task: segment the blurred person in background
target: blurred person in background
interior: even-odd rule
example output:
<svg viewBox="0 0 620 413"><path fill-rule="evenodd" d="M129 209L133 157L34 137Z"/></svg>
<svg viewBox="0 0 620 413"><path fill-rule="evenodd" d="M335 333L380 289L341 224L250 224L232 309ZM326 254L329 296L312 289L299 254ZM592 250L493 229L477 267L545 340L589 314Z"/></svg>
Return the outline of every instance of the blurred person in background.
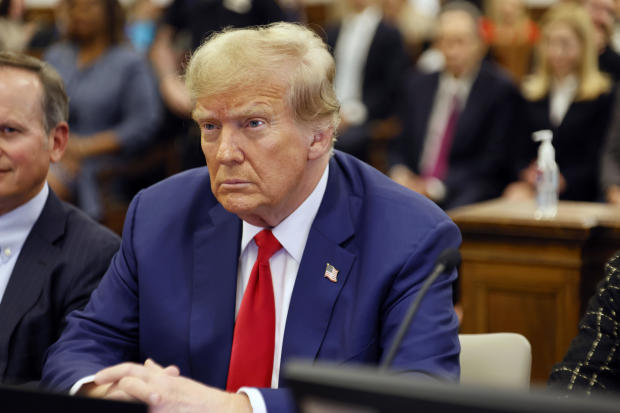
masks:
<svg viewBox="0 0 620 413"><path fill-rule="evenodd" d="M205 1L183 0L173 0L164 12L150 52L150 57L158 80L159 92L167 109L164 126L177 140L183 170L203 165L204 161L200 147L199 133L190 120L192 105L191 99L180 74L187 53L194 50L212 33L226 27L244 27L260 25L286 20L287 16L275 0L215 0Z"/></svg>
<svg viewBox="0 0 620 413"><path fill-rule="evenodd" d="M511 79L494 63L482 60L485 50L479 29L480 12L470 3L455 0L444 7L439 17L437 45L445 57L445 69L440 72L411 75L407 82L401 115L404 130L392 149L390 176L397 182L428 197L446 209L477 202L499 196L508 179L504 167L518 93Z"/></svg>
<svg viewBox="0 0 620 413"><path fill-rule="evenodd" d="M158 0L136 0L126 7L127 13L126 33L129 40L133 46L138 52L145 53L149 51L154 40L157 27L157 23L161 17L163 10L162 2Z"/></svg>
<svg viewBox="0 0 620 413"><path fill-rule="evenodd" d="M616 7L615 0L582 0L584 6L589 15L594 27L594 40L598 54L598 64L601 71L610 74L615 83L620 79L620 55L614 51L610 44L616 15Z"/></svg>
<svg viewBox="0 0 620 413"><path fill-rule="evenodd" d="M305 12L304 7L304 0L278 0L278 3L282 9L284 13L285 17L287 21L296 22L302 22L306 20Z"/></svg>
<svg viewBox="0 0 620 413"><path fill-rule="evenodd" d="M602 154L601 179L600 177L601 187L606 201L615 205L620 205L620 95L616 89L614 106L611 123L606 139L606 142Z"/></svg>
<svg viewBox="0 0 620 413"><path fill-rule="evenodd" d="M339 23L327 28L327 43L333 52L336 64L335 90L341 105L341 120L336 148L353 155L364 161L369 161L368 147L371 137L371 123L376 120L385 119L394 114L397 92L408 62L401 34L398 29L384 21L381 9L375 0L347 0L348 11Z"/></svg>
<svg viewBox="0 0 620 413"><path fill-rule="evenodd" d="M521 82L524 76L530 72L533 49L538 40L540 35L538 27L528 14L524 0L489 0L488 17L483 18L482 28L485 39L490 46L490 52L494 59L512 75L516 82Z"/></svg>
<svg viewBox="0 0 620 413"><path fill-rule="evenodd" d="M403 37L406 48L410 58L411 62L415 62L422 51L432 39L433 35L436 17L422 12L417 8L414 3L408 0L382 0L381 2L384 19L391 24L399 29Z"/></svg>
<svg viewBox="0 0 620 413"><path fill-rule="evenodd" d="M71 115L69 122L72 132L63 161L52 170L50 180L54 189L65 198L72 199L91 216L97 219L102 219L102 201L97 182L97 175L108 166L126 161L122 155L137 151L147 145L159 126L160 118L160 103L152 73L145 57L136 52L125 40L123 11L117 0L66 0L68 15L68 39L51 47L45 55L45 59L57 69L65 83L70 102Z"/></svg>
<svg viewBox="0 0 620 413"><path fill-rule="evenodd" d="M579 201L595 201L599 196L598 174L603 143L611 119L612 96L611 80L598 70L594 29L586 11L580 5L572 3L560 3L549 10L542 20L542 40L538 49L538 63L533 75L523 83L523 93L525 97L516 147L515 165L520 180L508 186L504 195L512 199L530 199L535 196L537 143L532 141L531 136L534 131L548 129L553 131L553 144L560 175L560 199Z"/></svg>
<svg viewBox="0 0 620 413"><path fill-rule="evenodd" d="M285 20L285 15L275 0L220 0L201 2L186 0L174 0L165 11L161 24L157 32L151 57L159 79L161 94L168 108L178 115L189 118L192 106L191 100L181 78L179 69L179 62L173 46L175 35L182 31L187 31L190 43L190 49L194 50L212 33L225 27L244 27L260 25Z"/></svg>
<svg viewBox="0 0 620 413"><path fill-rule="evenodd" d="M24 23L23 18L25 5L23 0L0 0L0 51L8 51L21 52L26 50L29 43L37 29L36 23Z"/></svg>
<svg viewBox="0 0 620 413"><path fill-rule="evenodd" d="M620 53L620 0L615 0L615 16L613 29L610 44L612 48L616 53Z"/></svg>

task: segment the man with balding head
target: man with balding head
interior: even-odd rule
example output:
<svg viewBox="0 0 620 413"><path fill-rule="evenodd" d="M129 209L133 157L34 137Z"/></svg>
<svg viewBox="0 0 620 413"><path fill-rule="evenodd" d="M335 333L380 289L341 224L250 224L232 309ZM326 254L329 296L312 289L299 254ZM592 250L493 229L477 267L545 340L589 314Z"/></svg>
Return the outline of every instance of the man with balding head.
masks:
<svg viewBox="0 0 620 413"><path fill-rule="evenodd" d="M448 209L497 197L508 182L508 172L504 167L508 151L518 93L508 76L492 63L483 61L484 47L479 30L480 14L474 6L464 1L449 2L440 13L437 34L437 44L445 59L445 68L440 72L411 75L405 86L401 115L403 130L392 151L390 176L399 183L428 197L444 208Z"/></svg>
<svg viewBox="0 0 620 413"><path fill-rule="evenodd" d="M61 78L50 66L37 59L16 53L0 52L0 315L0 382L15 384L40 380L45 351L60 335L65 324L65 317L73 310L84 306L119 245L118 237L88 218L78 210L60 201L48 187L46 180L50 163L59 161L62 156L70 133L67 123L68 103Z"/></svg>
<svg viewBox="0 0 620 413"><path fill-rule="evenodd" d="M459 246L459 230L439 208L354 158L333 150L334 131L337 127L339 107L333 87L334 62L325 44L312 31L297 25L282 23L264 27L224 31L212 37L193 54L185 78L194 102L193 116L201 131L201 144L208 166L177 175L139 193L129 209L121 249L85 310L72 315L64 335L51 350L45 369L45 385L95 396L145 401L156 411L293 411L289 392L281 388L281 366L294 356L343 363L378 363L382 358L406 312L437 257L446 248ZM453 271L432 286L394 361L394 369L455 380L458 376L458 323L451 303Z"/></svg>

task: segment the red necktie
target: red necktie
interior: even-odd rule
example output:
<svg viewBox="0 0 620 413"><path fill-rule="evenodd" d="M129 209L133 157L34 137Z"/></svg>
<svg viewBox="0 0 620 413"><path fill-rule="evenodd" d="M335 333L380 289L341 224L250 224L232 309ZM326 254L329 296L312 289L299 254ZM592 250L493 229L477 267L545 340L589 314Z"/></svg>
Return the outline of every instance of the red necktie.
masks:
<svg viewBox="0 0 620 413"><path fill-rule="evenodd" d="M426 169L423 175L426 177L434 177L440 180L444 179L449 167L448 162L453 139L460 112L460 106L458 97L455 95L452 101L452 107L441 138L439 151L435 162Z"/></svg>
<svg viewBox="0 0 620 413"><path fill-rule="evenodd" d="M241 386L260 387L271 387L275 338L275 305L273 287L269 262L270 257L282 247L270 230L264 230L253 237L258 247L258 256L251 273L236 320L226 390L236 392Z"/></svg>

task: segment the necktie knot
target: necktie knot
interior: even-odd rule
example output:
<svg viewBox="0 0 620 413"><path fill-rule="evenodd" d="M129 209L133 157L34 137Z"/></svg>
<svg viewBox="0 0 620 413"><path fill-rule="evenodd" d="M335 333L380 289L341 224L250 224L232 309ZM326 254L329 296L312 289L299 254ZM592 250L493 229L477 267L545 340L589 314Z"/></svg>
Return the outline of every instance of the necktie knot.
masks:
<svg viewBox="0 0 620 413"><path fill-rule="evenodd" d="M281 244L279 242L272 233L271 230L264 229L255 236L254 239L259 249L258 255L260 260L269 260L273 254L282 248Z"/></svg>

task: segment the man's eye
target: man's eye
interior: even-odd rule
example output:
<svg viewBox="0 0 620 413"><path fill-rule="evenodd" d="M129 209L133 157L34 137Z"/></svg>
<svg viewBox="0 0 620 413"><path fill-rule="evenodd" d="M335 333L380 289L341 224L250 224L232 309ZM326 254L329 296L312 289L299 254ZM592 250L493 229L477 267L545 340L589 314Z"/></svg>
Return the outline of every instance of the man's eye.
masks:
<svg viewBox="0 0 620 413"><path fill-rule="evenodd" d="M203 124L203 129L207 131L211 131L216 129L216 125L211 123L207 123Z"/></svg>
<svg viewBox="0 0 620 413"><path fill-rule="evenodd" d="M251 128L256 128L261 126L265 124L265 122L261 120L255 119L254 120L250 120L247 125Z"/></svg>
<svg viewBox="0 0 620 413"><path fill-rule="evenodd" d="M17 129L7 126L0 126L0 133L5 134L10 134L17 133L18 131Z"/></svg>

